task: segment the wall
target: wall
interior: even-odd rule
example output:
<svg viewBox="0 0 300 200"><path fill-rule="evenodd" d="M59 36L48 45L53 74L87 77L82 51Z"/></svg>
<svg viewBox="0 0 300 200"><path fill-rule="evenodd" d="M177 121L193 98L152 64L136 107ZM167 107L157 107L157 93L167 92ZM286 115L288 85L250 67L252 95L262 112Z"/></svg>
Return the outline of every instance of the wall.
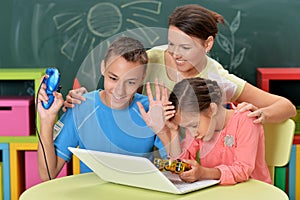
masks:
<svg viewBox="0 0 300 200"><path fill-rule="evenodd" d="M60 69L62 77L63 93L67 92L72 86L74 77L90 77L98 80L99 76L98 63L89 68L93 61L86 62L85 59L94 48L103 43L110 37L128 29L142 28L147 26L167 28L168 16L176 6L189 3L198 3L219 13L225 17L227 26L220 26L220 33L210 56L218 60L230 71L245 79L251 83L256 85L256 67L300 67L300 61L300 36L300 0L263 0L246 1L226 0L191 0L181 1L177 0L143 1L120 0L108 1L92 0L88 1L76 0L26 0L26 4L23 0L2 0L0 8L1 18L0 24L1 28L0 37L0 67L42 67L55 66ZM141 32L136 38L146 40L148 47L166 43L166 36L150 32ZM0 81L0 95L9 93L12 88L19 87L21 91L17 95L24 94L33 95L32 84L26 81L17 86L13 85L8 87ZM104 51L109 41L97 52Z"/></svg>

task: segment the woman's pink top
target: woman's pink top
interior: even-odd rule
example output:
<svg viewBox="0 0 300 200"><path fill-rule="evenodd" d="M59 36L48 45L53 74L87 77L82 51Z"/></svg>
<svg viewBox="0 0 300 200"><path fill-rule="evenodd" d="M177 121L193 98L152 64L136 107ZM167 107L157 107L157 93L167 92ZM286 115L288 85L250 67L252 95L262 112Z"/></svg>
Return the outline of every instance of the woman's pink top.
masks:
<svg viewBox="0 0 300 200"><path fill-rule="evenodd" d="M223 130L214 134L213 138L209 141L205 142L200 139L196 139L191 136L187 130L186 135L182 142L182 154L177 158L182 159L191 159L196 160L196 154L200 149L200 162L202 166L212 168L218 168L221 172L220 184L227 185L245 181L251 178L263 181L271 184L271 180L269 172L265 159L264 133L262 124L254 124L252 119L247 116L248 112L236 112L231 117Z"/></svg>

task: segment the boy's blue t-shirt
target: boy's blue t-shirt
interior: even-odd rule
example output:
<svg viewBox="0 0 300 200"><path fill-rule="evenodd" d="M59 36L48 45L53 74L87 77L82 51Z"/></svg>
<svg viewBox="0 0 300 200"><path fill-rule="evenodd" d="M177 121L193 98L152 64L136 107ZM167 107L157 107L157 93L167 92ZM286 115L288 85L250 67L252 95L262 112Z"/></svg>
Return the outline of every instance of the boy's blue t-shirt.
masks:
<svg viewBox="0 0 300 200"><path fill-rule="evenodd" d="M70 161L72 154L68 149L68 147L75 147L79 146L81 148L116 153L139 156L143 156L152 159L155 145L159 150L160 156L166 157L166 153L162 143L156 135L145 123L141 116L136 101L141 102L145 109L148 110L149 104L148 97L140 94L135 94L132 102L126 109L120 110L115 110L108 107L100 100L99 91L95 91L85 94L87 100L76 106L72 109L68 109L56 124L54 128L54 135L57 135L54 141L57 155L67 161ZM85 172L92 171L82 163L80 167L81 172Z"/></svg>

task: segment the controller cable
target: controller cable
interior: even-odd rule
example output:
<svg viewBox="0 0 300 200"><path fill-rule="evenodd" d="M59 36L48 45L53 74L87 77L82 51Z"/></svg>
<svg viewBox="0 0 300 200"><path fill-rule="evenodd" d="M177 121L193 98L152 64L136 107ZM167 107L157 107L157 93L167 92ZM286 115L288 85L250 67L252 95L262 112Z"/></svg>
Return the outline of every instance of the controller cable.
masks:
<svg viewBox="0 0 300 200"><path fill-rule="evenodd" d="M37 116L38 112L37 114L38 99L38 95L40 91L41 87L43 83L43 81L42 81L39 86L36 96L35 109L35 125L36 131L38 138L39 141L42 149L44 159L48 175L50 181L52 179L50 173L50 172L47 160L45 151L43 143L38 129L37 124Z"/></svg>

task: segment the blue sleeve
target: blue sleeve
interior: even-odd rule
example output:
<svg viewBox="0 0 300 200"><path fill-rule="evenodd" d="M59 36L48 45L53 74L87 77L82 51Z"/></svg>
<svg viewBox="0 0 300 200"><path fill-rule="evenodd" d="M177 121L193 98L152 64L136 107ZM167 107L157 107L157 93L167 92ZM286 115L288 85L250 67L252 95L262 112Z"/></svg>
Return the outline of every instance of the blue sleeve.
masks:
<svg viewBox="0 0 300 200"><path fill-rule="evenodd" d="M69 162L72 157L72 152L68 151L68 147L77 147L79 144L78 134L73 118L72 109L68 109L67 112L62 115L62 116L55 125L55 130L57 133L57 135L54 141L54 145L56 153L56 155L60 157L66 161Z"/></svg>
<svg viewBox="0 0 300 200"><path fill-rule="evenodd" d="M163 144L159 138L160 137L156 136L154 144L156 148L157 146L160 155L162 159L163 158L167 158L168 157L167 153Z"/></svg>

